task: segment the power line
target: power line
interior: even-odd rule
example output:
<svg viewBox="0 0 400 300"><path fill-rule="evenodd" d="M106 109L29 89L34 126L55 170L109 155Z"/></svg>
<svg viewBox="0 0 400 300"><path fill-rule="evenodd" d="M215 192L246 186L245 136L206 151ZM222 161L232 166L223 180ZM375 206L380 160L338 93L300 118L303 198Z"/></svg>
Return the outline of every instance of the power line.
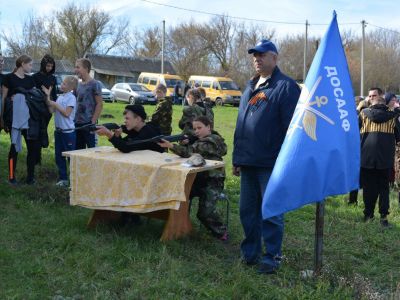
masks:
<svg viewBox="0 0 400 300"><path fill-rule="evenodd" d="M386 28L371 24L372 23L368 23L366 24L383 30L392 32L398 34L400 34L400 32L395 30Z"/></svg>
<svg viewBox="0 0 400 300"><path fill-rule="evenodd" d="M222 17L226 17L234 19L244 20L249 21L253 21L267 23L285 24L292 25L304 25L304 22L290 22L280 21L264 20L248 18L243 17L231 16L203 11L185 8L166 4L156 2L147 0L142 0L140 1L146 2L157 5L162 6L168 7L181 10L193 12L203 14Z"/></svg>
<svg viewBox="0 0 400 300"><path fill-rule="evenodd" d="M161 6L168 7L180 10L188 11L196 13L204 14L209 15L221 17L225 17L235 19L243 20L247 21L251 21L267 23L281 24L292 25L302 25L306 24L303 22L295 22L281 21L265 20L257 19L242 17L232 16L214 13L209 12L205 11L190 9L162 3L154 2L156 1L145 0L141 0L141 1ZM330 24L328 23L310 23L307 25L316 26L326 26ZM351 22L349 23L339 23L342 25L359 25L360 23Z"/></svg>
<svg viewBox="0 0 400 300"><path fill-rule="evenodd" d="M339 23L339 25L360 25L360 22L350 22L348 23ZM326 23L311 23L311 25L316 26L326 26L330 24Z"/></svg>

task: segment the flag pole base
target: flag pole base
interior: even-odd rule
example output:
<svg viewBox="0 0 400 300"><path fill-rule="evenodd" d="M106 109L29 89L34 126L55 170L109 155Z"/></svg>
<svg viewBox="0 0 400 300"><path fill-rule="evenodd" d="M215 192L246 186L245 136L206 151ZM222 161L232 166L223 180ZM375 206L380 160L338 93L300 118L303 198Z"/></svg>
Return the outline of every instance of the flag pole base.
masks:
<svg viewBox="0 0 400 300"><path fill-rule="evenodd" d="M314 265L314 276L317 276L321 274L322 270L323 261L322 257L323 251L323 237L324 221L325 205L324 200L322 201L317 203L316 206L316 210L315 233L315 242Z"/></svg>

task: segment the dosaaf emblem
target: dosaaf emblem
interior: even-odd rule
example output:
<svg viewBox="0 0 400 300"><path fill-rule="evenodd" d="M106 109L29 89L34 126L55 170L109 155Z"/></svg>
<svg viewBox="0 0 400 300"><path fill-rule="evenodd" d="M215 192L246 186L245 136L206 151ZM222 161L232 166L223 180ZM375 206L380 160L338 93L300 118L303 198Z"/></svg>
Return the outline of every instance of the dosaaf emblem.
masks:
<svg viewBox="0 0 400 300"><path fill-rule="evenodd" d="M321 118L330 124L335 125L334 121L316 109L328 104L328 98L325 96L315 96L314 101L311 101L322 79L322 76L319 76L316 81L311 90L309 91L305 85L303 88L300 97L293 116L292 121L286 134L291 138L296 129L302 130L302 128L305 132L312 140L317 141L316 129L317 127L317 116Z"/></svg>

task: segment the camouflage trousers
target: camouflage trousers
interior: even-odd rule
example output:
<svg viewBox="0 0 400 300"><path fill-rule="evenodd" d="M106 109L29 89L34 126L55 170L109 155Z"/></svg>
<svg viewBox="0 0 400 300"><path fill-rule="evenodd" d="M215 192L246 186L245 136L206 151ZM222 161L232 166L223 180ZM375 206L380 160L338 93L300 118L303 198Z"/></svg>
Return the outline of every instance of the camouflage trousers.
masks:
<svg viewBox="0 0 400 300"><path fill-rule="evenodd" d="M395 156L394 167L395 175L394 182L396 188L397 186L397 189L400 189L400 146L396 146Z"/></svg>
<svg viewBox="0 0 400 300"><path fill-rule="evenodd" d="M216 178L203 176L202 177L203 173L199 173L196 178L191 191L190 198L199 197L197 217L200 221L214 236L218 237L222 237L226 231L226 227L221 220L221 218L217 210L217 202L223 190L224 186L224 178Z"/></svg>

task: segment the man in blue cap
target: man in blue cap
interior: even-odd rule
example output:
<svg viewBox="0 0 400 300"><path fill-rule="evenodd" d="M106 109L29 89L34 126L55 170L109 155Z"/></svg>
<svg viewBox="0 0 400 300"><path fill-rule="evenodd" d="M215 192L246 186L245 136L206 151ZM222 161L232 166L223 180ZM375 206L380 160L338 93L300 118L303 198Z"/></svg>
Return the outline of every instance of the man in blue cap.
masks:
<svg viewBox="0 0 400 300"><path fill-rule="evenodd" d="M271 41L263 39L247 52L253 55L253 61L256 74L248 83L241 99L234 138L233 163L233 174L241 177L240 190L240 218L244 231L245 237L241 244L242 260L248 265L254 265L259 264L259 273L268 274L274 274L280 265L284 223L283 214L263 221L262 216L262 201L265 190L300 95L300 89L294 80L283 74L277 66L278 52L276 47ZM262 255L262 240L265 247L265 254Z"/></svg>

